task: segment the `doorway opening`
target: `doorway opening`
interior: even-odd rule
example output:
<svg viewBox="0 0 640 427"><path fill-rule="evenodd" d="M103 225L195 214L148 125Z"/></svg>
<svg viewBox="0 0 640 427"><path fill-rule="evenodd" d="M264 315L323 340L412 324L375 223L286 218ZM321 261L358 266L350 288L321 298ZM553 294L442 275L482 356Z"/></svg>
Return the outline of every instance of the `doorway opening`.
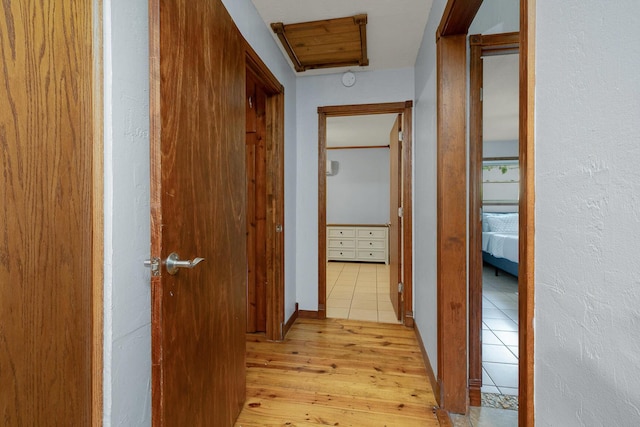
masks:
<svg viewBox="0 0 640 427"><path fill-rule="evenodd" d="M413 327L411 257L411 124L412 102L377 104L327 107L319 107L319 265L318 318L333 317L385 322L400 322ZM386 129L373 137L354 136L352 123L381 122ZM350 129L351 135L343 129Z"/></svg>
<svg viewBox="0 0 640 427"><path fill-rule="evenodd" d="M519 32L502 34L470 36L470 116L469 251L469 397L471 406L487 406L514 410L518 409L519 338L518 282L519 232L518 226L520 184L519 155Z"/></svg>
<svg viewBox="0 0 640 427"><path fill-rule="evenodd" d="M246 191L247 207L246 211L247 275L247 333L264 332L268 340L279 341L284 338L284 135L284 89L252 49L247 44L246 63L246 82L245 105L246 114L245 161Z"/></svg>
<svg viewBox="0 0 640 427"><path fill-rule="evenodd" d="M449 0L444 10L436 38L438 180L437 184L438 202L437 212L438 234L438 285L438 360L437 379L440 386L439 406L449 412L464 414L468 408L468 354L460 349L467 349L467 254L466 235L467 213L473 214L466 195L466 180L458 180L466 171L466 153L467 59L466 33L483 1L477 0L466 2ZM535 0L520 0L519 45L519 162L520 172L518 268L519 371L518 426L534 425L533 372L534 256L534 113L534 84Z"/></svg>

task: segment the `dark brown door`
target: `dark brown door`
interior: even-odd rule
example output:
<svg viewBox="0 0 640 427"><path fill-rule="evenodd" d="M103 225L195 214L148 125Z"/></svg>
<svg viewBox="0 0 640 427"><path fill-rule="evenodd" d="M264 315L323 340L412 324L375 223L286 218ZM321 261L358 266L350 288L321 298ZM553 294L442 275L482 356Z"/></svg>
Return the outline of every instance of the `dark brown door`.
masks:
<svg viewBox="0 0 640 427"><path fill-rule="evenodd" d="M401 262L402 256L401 242L402 219L400 215L400 211L402 204L401 196L402 192L402 185L400 177L401 169L401 144L400 135L401 131L402 115L398 115L396 120L390 133L390 216L389 239L390 284L390 299L397 317L400 321L402 314L402 306L401 301L402 293L400 292L399 285L402 281L402 273Z"/></svg>
<svg viewBox="0 0 640 427"><path fill-rule="evenodd" d="M0 243L0 424L10 426L42 426L47 425L92 426L92 337L93 237L100 239L100 232L94 234L93 175L93 149L100 146L100 140L94 136L94 107L99 101L93 97L93 53L92 3L72 0L46 0L42 1L5 1L0 13L0 79Z"/></svg>
<svg viewBox="0 0 640 427"><path fill-rule="evenodd" d="M266 231L267 221L266 132L266 92L264 87L260 84L252 73L247 71L246 96L247 123L246 130L246 167L247 189L247 257L248 261L247 306L247 332L266 332L267 324L267 250Z"/></svg>
<svg viewBox="0 0 640 427"><path fill-rule="evenodd" d="M205 259L192 269L180 267L173 276L163 264L152 278L152 410L154 426L231 426L239 413L245 397L246 276L247 272L246 248L245 115L245 54L243 40L220 0L152 0L150 4L151 58L151 166L152 256L164 263L174 251L183 260Z"/></svg>

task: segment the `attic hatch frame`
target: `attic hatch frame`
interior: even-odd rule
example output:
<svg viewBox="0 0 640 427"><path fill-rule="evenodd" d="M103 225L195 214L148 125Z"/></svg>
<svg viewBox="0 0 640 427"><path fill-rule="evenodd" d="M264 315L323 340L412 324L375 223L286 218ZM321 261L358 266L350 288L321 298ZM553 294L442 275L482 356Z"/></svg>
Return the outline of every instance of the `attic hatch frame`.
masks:
<svg viewBox="0 0 640 427"><path fill-rule="evenodd" d="M299 23L287 24L280 22L271 24L271 28L277 36L297 72L303 72L310 69L356 66L368 66L366 27L368 18L366 14L360 14L355 16Z"/></svg>

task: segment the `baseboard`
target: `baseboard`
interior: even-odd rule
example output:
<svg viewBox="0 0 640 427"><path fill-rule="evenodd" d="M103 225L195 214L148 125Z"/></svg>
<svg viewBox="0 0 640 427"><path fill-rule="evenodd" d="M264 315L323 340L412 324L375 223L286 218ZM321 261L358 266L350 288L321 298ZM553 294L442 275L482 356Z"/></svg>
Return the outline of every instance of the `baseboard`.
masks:
<svg viewBox="0 0 640 427"><path fill-rule="evenodd" d="M413 313L414 312L409 311L405 312L404 322L404 326L411 328L415 327L414 326L414 322Z"/></svg>
<svg viewBox="0 0 640 427"><path fill-rule="evenodd" d="M470 406L481 406L481 394L482 380L474 379L469 379L469 402Z"/></svg>
<svg viewBox="0 0 640 427"><path fill-rule="evenodd" d="M440 427L453 427L453 424L447 411L436 407L435 411Z"/></svg>
<svg viewBox="0 0 640 427"><path fill-rule="evenodd" d="M298 317L304 319L319 319L319 315L318 311L306 310L299 310L298 313Z"/></svg>
<svg viewBox="0 0 640 427"><path fill-rule="evenodd" d="M283 340L299 316L298 303L296 303L295 306L295 310L294 312L285 324L283 334Z"/></svg>
<svg viewBox="0 0 640 427"><path fill-rule="evenodd" d="M423 341L417 324L414 324L414 329L417 340L419 344L427 372L428 377L438 404L439 406L441 403L441 399L440 386L436 378L432 365L430 361Z"/></svg>

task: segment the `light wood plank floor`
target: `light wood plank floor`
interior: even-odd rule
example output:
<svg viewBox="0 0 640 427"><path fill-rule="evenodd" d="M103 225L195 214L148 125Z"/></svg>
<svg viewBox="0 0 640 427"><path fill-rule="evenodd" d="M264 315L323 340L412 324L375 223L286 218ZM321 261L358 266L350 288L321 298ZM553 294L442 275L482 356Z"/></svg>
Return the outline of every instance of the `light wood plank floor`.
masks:
<svg viewBox="0 0 640 427"><path fill-rule="evenodd" d="M283 343L268 343L262 335L247 335L247 398L244 408L237 421L236 427L265 426L386 426L390 427L439 426L434 408L436 403L413 330L400 325L384 324L338 319L318 320L298 319Z"/></svg>

